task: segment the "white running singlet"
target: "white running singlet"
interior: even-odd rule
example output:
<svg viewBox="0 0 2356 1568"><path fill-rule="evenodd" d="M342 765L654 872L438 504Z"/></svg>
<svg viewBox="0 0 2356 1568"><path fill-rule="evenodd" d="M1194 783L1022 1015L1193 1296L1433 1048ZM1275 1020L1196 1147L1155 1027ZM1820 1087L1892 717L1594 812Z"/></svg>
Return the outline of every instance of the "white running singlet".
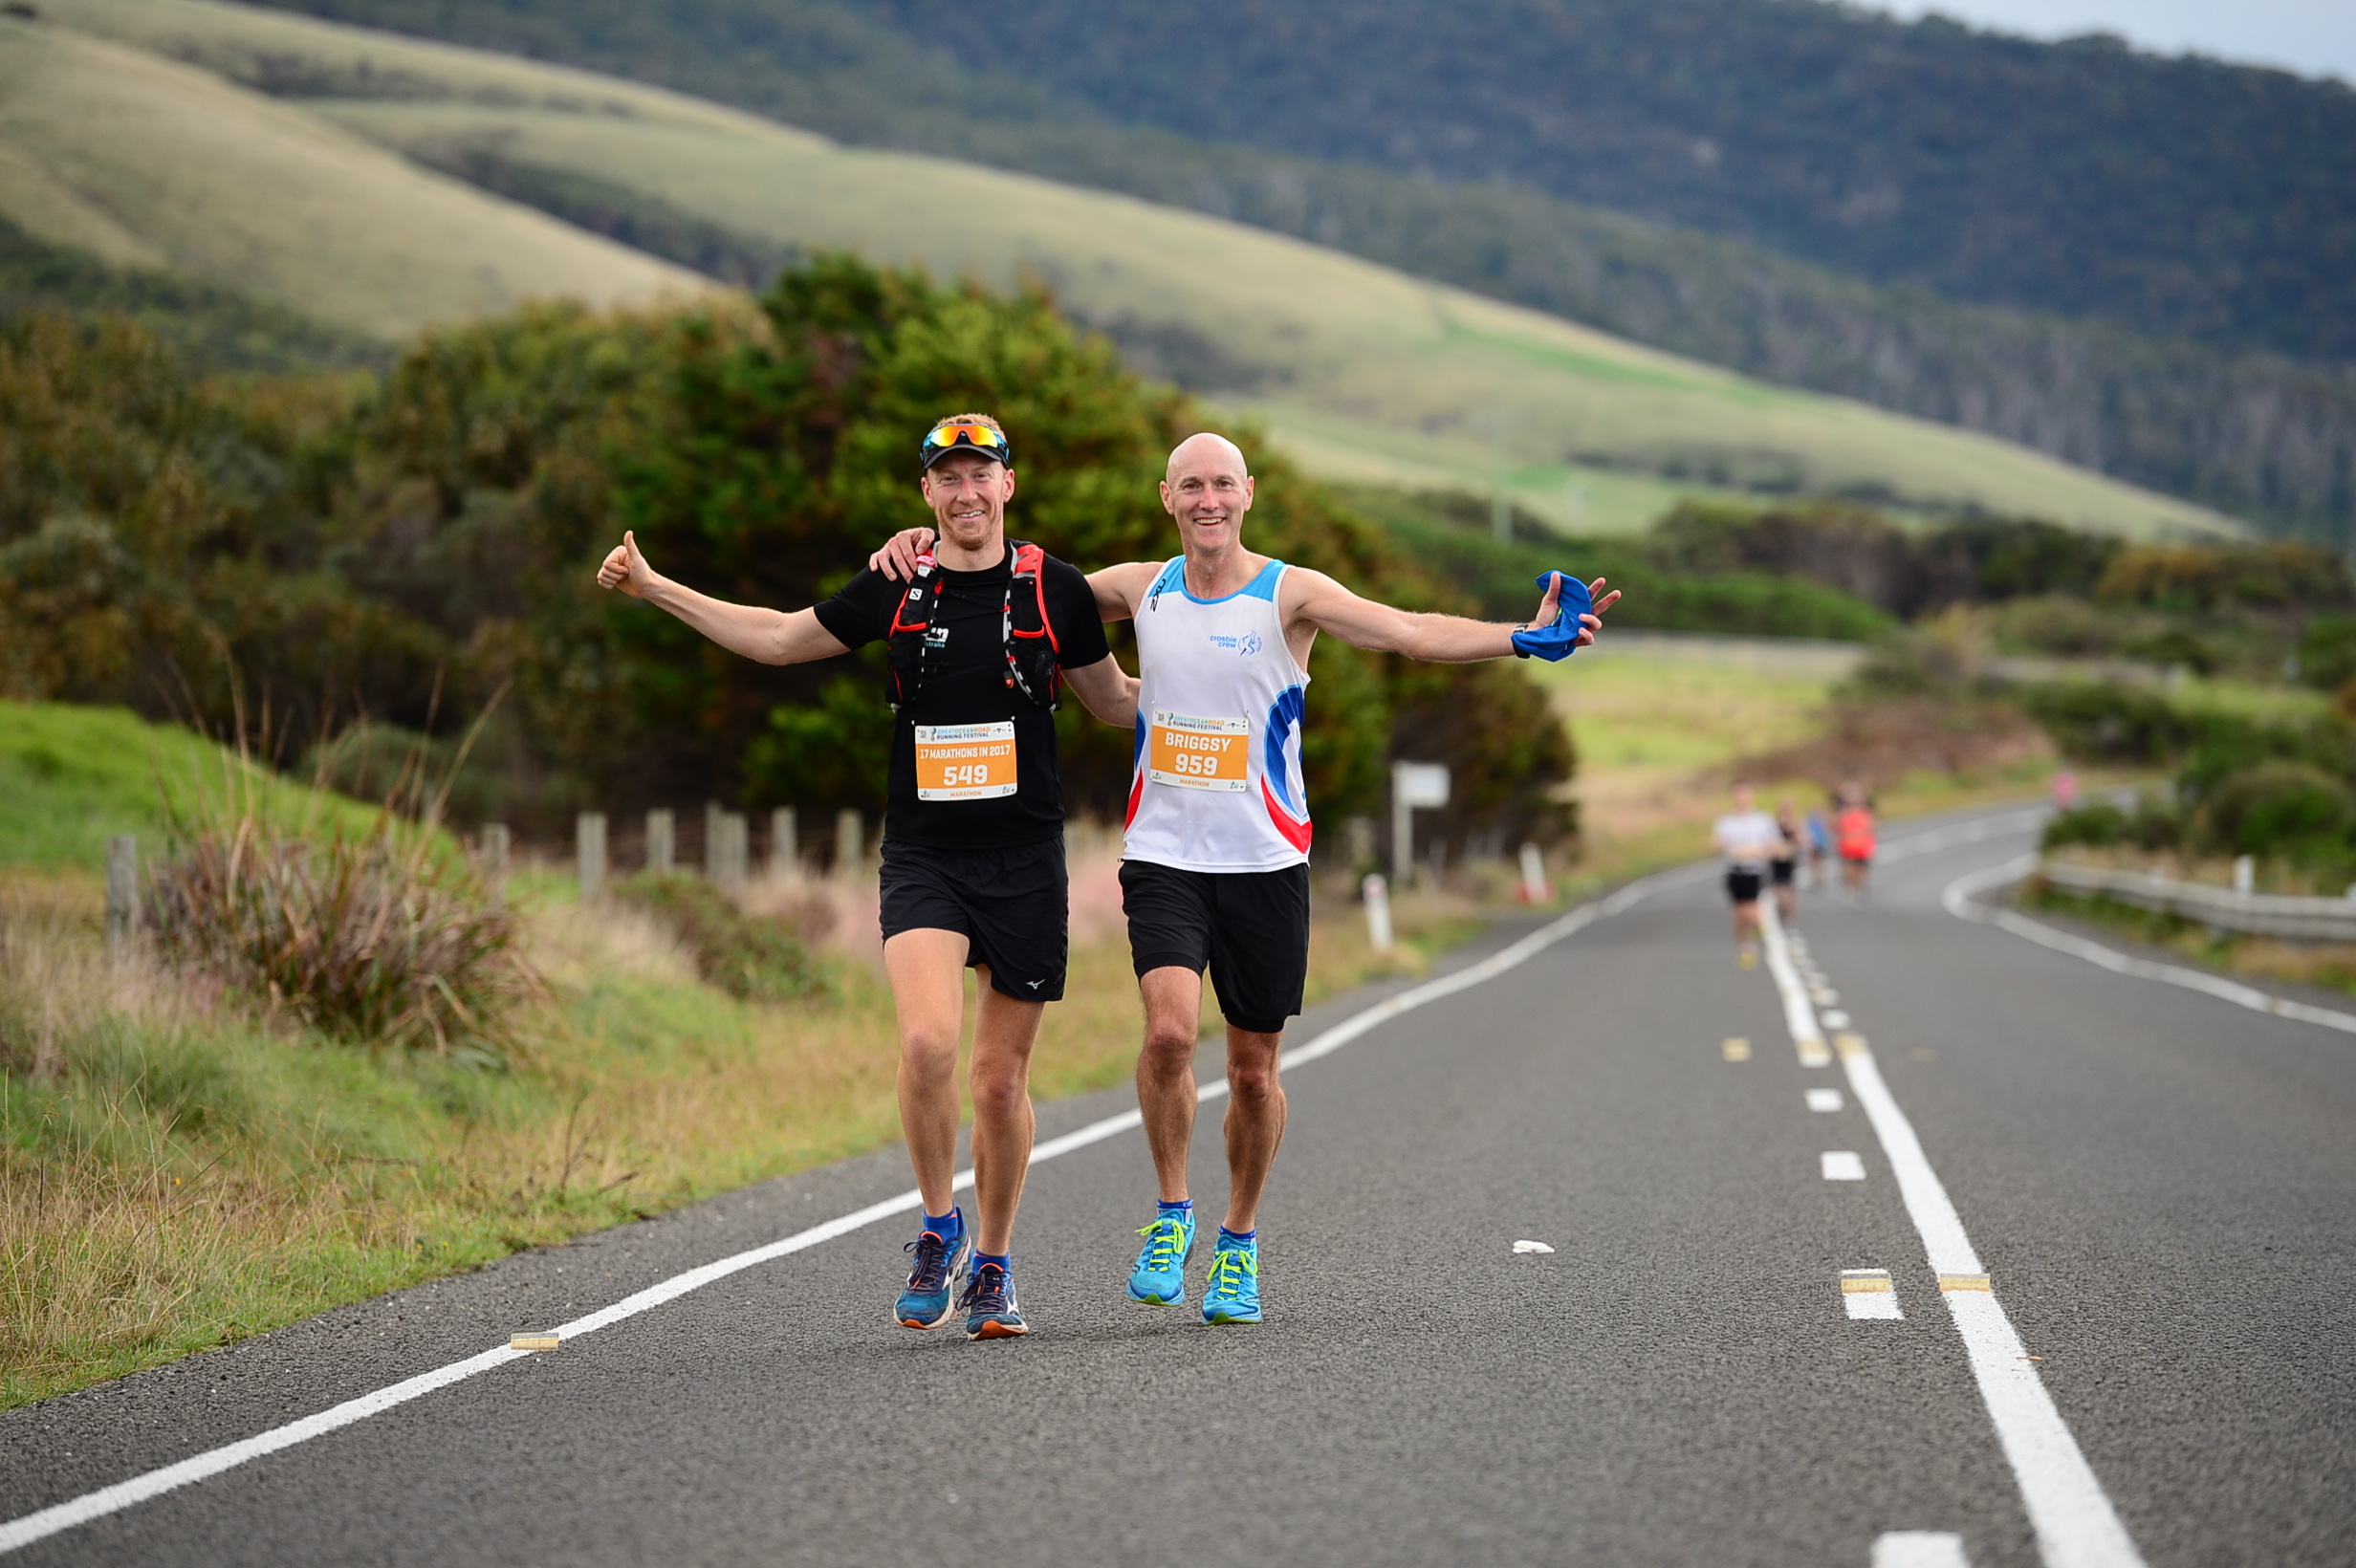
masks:
<svg viewBox="0 0 2356 1568"><path fill-rule="evenodd" d="M1125 858L1203 872L1248 872L1278 869L1306 862L1313 833L1299 761L1307 674L1294 662L1284 637L1276 600L1286 563L1271 560L1246 588L1218 599L1200 599L1187 592L1183 555L1165 566L1134 617L1141 673L1133 782L1126 814Z"/></svg>

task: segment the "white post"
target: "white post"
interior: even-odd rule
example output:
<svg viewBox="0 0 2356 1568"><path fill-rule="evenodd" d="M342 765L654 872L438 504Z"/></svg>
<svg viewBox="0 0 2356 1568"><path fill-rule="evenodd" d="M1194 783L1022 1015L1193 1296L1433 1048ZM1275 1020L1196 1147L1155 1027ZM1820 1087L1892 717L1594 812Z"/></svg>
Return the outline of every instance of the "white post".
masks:
<svg viewBox="0 0 2356 1568"><path fill-rule="evenodd" d="M502 823L488 823L483 826L481 843L484 877L492 909L499 909L504 907L504 886L511 848L510 827Z"/></svg>
<svg viewBox="0 0 2356 1568"><path fill-rule="evenodd" d="M1363 880L1362 886L1365 907L1370 945L1375 951L1387 951L1392 945L1393 931L1385 880L1380 873L1369 873Z"/></svg>
<svg viewBox="0 0 2356 1568"><path fill-rule="evenodd" d="M864 860L864 828L861 813L853 808L838 813L834 872L838 878L847 878L856 874Z"/></svg>
<svg viewBox="0 0 2356 1568"><path fill-rule="evenodd" d="M749 829L747 819L742 813L722 812L719 820L719 852L714 859L715 873L712 880L724 889L735 890L743 886L749 857Z"/></svg>
<svg viewBox="0 0 2356 1568"><path fill-rule="evenodd" d="M128 952L137 924L137 838L131 836L110 836L105 842L105 894L104 916L105 943L109 959L119 961Z"/></svg>
<svg viewBox="0 0 2356 1568"><path fill-rule="evenodd" d="M597 897L605 877L606 865L606 818L603 813L582 812L577 817L577 856L578 882L581 899L586 900Z"/></svg>
<svg viewBox="0 0 2356 1568"><path fill-rule="evenodd" d="M702 869L707 880L717 881L721 839L724 829L722 824L723 809L717 801L708 801L705 815Z"/></svg>
<svg viewBox="0 0 2356 1568"><path fill-rule="evenodd" d="M1418 808L1442 808L1450 801L1451 773L1445 764L1399 761L1392 764L1392 879L1404 885L1411 881L1413 873L1412 812Z"/></svg>
<svg viewBox="0 0 2356 1568"><path fill-rule="evenodd" d="M791 807L774 808L771 814L771 875L780 879L794 876L798 869L797 828L796 810Z"/></svg>
<svg viewBox="0 0 2356 1568"><path fill-rule="evenodd" d="M1552 902L1552 892L1547 881L1542 854L1538 846L1532 842L1526 842L1520 847L1519 858L1523 898L1525 902L1536 904Z"/></svg>
<svg viewBox="0 0 2356 1568"><path fill-rule="evenodd" d="M2255 869L2254 858L2248 854L2236 858L2233 865L2234 890L2237 896L2248 897L2254 892Z"/></svg>
<svg viewBox="0 0 2356 1568"><path fill-rule="evenodd" d="M645 821L645 870L652 875L662 876L671 874L675 865L675 815L670 809L654 809L647 812Z"/></svg>

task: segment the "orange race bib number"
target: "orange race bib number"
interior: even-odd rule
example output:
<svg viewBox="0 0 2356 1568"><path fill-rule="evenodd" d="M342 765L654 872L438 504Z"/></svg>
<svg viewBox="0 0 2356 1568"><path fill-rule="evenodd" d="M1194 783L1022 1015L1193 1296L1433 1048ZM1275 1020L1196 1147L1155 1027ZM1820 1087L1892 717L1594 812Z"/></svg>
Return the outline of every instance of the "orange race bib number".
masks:
<svg viewBox="0 0 2356 1568"><path fill-rule="evenodd" d="M1209 791L1242 792L1248 788L1249 725L1242 718L1208 718L1184 715L1166 710L1152 711L1147 754L1147 778L1156 783Z"/></svg>
<svg viewBox="0 0 2356 1568"><path fill-rule="evenodd" d="M1014 795L1018 789L1014 723L1010 720L991 724L914 727L915 763L919 800L934 801L992 799Z"/></svg>

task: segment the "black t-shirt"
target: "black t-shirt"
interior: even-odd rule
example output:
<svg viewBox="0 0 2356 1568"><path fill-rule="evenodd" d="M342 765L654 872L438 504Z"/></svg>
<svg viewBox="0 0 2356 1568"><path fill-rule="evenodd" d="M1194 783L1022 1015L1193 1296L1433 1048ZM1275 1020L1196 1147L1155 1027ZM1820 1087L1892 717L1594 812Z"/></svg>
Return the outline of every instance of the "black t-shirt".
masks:
<svg viewBox="0 0 2356 1568"><path fill-rule="evenodd" d="M976 572L935 571L941 601L931 625L947 635L928 660L921 691L896 716L884 836L895 842L954 847L1012 846L1055 837L1062 823L1054 715L1007 686L1002 620L1012 570L1012 548L996 567ZM1009 721L1014 726L1015 793L990 798L920 799L917 771L917 727L990 725ZM1047 556L1040 580L1062 668L1085 668L1108 657L1109 649L1089 584L1078 568ZM814 611L822 627L850 648L885 639L907 586L868 568ZM928 757L928 767L942 767L940 756L976 754L944 750ZM876 701L887 700L880 682Z"/></svg>

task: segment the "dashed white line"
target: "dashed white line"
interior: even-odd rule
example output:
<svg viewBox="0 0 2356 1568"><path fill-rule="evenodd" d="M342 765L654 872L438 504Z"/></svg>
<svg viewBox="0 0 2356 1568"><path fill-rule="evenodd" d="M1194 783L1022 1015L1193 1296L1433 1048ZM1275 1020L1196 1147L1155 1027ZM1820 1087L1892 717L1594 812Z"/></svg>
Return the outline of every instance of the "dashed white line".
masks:
<svg viewBox="0 0 2356 1568"><path fill-rule="evenodd" d="M1841 1284L1846 1317L1855 1319L1902 1320L1903 1316L1888 1271L1878 1269L1843 1270Z"/></svg>
<svg viewBox="0 0 2356 1568"><path fill-rule="evenodd" d="M1832 1113L1842 1111L1844 1102L1841 1090L1829 1088L1812 1088L1805 1091L1805 1102L1810 1112L1822 1113Z"/></svg>
<svg viewBox="0 0 2356 1568"><path fill-rule="evenodd" d="M1824 1151L1821 1156L1822 1178L1827 1181L1862 1181L1865 1179L1865 1170L1861 1156L1855 1151Z"/></svg>
<svg viewBox="0 0 2356 1568"><path fill-rule="evenodd" d="M1872 1552L1871 1568L1970 1568L1959 1535L1932 1532L1892 1532L1877 1536Z"/></svg>
<svg viewBox="0 0 2356 1568"><path fill-rule="evenodd" d="M1880 1076L1874 1058L1862 1039L1841 1051L1850 1089L1877 1135L1952 1315L2048 1568L2144 1568L2144 1561L2070 1432L2011 1324L1955 1210L1909 1122ZM1783 936L1771 904L1761 904L1761 918L1770 964L1796 1032L1817 1033L1815 1018L1784 951Z"/></svg>

